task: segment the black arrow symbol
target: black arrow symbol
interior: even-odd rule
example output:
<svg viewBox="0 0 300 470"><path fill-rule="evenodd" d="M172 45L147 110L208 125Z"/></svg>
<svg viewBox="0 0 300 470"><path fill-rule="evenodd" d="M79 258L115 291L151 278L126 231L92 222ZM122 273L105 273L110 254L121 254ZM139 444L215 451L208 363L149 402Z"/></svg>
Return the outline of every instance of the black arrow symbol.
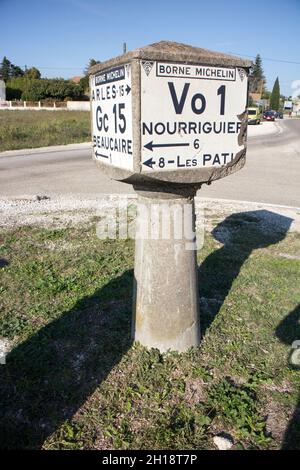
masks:
<svg viewBox="0 0 300 470"><path fill-rule="evenodd" d="M128 95L131 90L131 88L127 83L126 89L127 95Z"/></svg>
<svg viewBox="0 0 300 470"><path fill-rule="evenodd" d="M145 165L153 169L153 165L155 164L155 161L153 161L152 156L151 158L144 162L142 163Z"/></svg>
<svg viewBox="0 0 300 470"><path fill-rule="evenodd" d="M181 143L163 144L153 144L153 141L152 141L145 145L144 146L144 147L151 151L153 151L153 148L160 147L177 147L188 146L191 144L187 143Z"/></svg>
<svg viewBox="0 0 300 470"><path fill-rule="evenodd" d="M97 151L96 150L95 155L98 157L109 158L109 156L102 154Z"/></svg>

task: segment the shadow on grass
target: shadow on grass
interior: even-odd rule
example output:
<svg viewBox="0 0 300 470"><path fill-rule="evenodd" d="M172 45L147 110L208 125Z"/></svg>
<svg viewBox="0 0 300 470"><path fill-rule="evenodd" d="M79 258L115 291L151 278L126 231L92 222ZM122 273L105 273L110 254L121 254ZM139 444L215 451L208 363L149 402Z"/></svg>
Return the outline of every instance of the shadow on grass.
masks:
<svg viewBox="0 0 300 470"><path fill-rule="evenodd" d="M278 326L276 330L276 334L279 339L285 344L291 347L293 342L300 339L300 304L291 312L290 312ZM290 421L286 430L282 446L282 450L300 450L300 396L292 417Z"/></svg>
<svg viewBox="0 0 300 470"><path fill-rule="evenodd" d="M3 268L9 265L9 261L5 260L7 259L1 258L0 259L0 268Z"/></svg>
<svg viewBox="0 0 300 470"><path fill-rule="evenodd" d="M200 266L198 272L200 295L200 306L201 326L202 336L204 336L207 329L211 324L220 310L225 299L229 293L234 281L238 276L243 264L247 261L253 250L260 248L264 248L277 243L285 238L287 232L292 222L292 219L270 211L264 210L257 210L238 213L231 215L225 219L213 229L212 234L214 238L224 244L221 248L216 250L205 259Z"/></svg>
<svg viewBox="0 0 300 470"><path fill-rule="evenodd" d="M46 438L51 434L66 420L71 418L120 360L130 347L132 342L130 337L133 275L132 271L127 271L120 277L111 281L104 287L92 295L77 302L73 309L65 313L15 348L6 358L7 364L0 367L0 448L39 449ZM199 268L200 295L207 303L206 308L201 308L202 331L206 330L216 316L243 264L254 249L265 247L278 242L284 238L292 220L286 217L267 211L252 211L233 215L227 218L213 230L213 236L224 243L223 247L215 251L206 258ZM261 229L261 220L269 219L269 231Z"/></svg>
<svg viewBox="0 0 300 470"><path fill-rule="evenodd" d="M201 319L202 333L203 335L218 313L242 267L254 249L264 248L277 243L284 239L293 219L265 210L259 210L235 214L228 217L215 228L212 233L215 239L225 244L221 248L215 251L206 258L199 268L199 276L200 294L202 306L201 311ZM294 340L300 340L300 305L281 322L276 331L278 338L286 344L291 346ZM300 449L300 400L285 434L282 449ZM269 222L265 226L265 221Z"/></svg>
<svg viewBox="0 0 300 470"><path fill-rule="evenodd" d="M72 310L64 313L57 319L41 329L11 351L6 358L6 365L0 366L0 420L0 448L8 448L37 449L41 447L45 439L52 433L67 419L71 418L74 414L121 359L131 345L130 330L131 322L133 271L127 271L90 296L78 301Z"/></svg>

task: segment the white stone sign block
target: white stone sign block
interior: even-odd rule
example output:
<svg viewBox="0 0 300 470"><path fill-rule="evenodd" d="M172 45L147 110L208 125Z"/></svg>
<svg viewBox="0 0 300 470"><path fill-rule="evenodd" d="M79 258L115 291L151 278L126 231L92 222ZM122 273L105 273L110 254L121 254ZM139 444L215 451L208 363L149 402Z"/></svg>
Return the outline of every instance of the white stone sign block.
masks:
<svg viewBox="0 0 300 470"><path fill-rule="evenodd" d="M105 164L129 170L133 170L132 128L132 119L131 64L124 64L98 73L92 76L91 83L92 130L92 139L95 159L100 161Z"/></svg>
<svg viewBox="0 0 300 470"><path fill-rule="evenodd" d="M238 117L245 111L247 99L247 78L244 69L170 63L149 61L141 63L141 128L142 150L142 172L190 169L226 165L232 161L237 153L244 147L237 142L241 127L241 121Z"/></svg>

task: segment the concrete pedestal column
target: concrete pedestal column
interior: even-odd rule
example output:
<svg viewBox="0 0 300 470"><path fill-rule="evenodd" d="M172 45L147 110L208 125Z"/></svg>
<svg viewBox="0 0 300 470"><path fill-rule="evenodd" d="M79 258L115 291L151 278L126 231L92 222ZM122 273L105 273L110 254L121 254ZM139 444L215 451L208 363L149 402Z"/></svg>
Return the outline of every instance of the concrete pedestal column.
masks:
<svg viewBox="0 0 300 470"><path fill-rule="evenodd" d="M136 226L137 231L135 245L134 295L132 337L148 348L157 348L162 352L169 350L185 351L192 346L200 345L199 305L195 240L195 225L194 192L178 191L172 193L149 191L134 188L138 194L138 210Z"/></svg>

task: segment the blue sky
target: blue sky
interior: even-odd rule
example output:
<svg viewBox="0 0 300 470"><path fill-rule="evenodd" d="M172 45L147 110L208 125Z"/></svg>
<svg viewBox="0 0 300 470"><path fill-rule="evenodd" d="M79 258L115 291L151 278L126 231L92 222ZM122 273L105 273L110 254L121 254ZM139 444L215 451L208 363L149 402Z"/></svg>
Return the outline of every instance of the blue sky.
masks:
<svg viewBox="0 0 300 470"><path fill-rule="evenodd" d="M172 40L210 49L254 57L258 52L264 58L263 62L268 88L272 88L275 78L279 76L281 92L287 95L292 94L291 84L293 80L300 80L300 0L172 0L109 0L0 0L0 61L5 54L14 63L21 66L35 66L39 68L43 77L53 77L60 76L66 78L81 74L88 61L92 57L102 61L121 54L123 41L127 42L128 50L165 39ZM265 59L299 62L294 64Z"/></svg>

